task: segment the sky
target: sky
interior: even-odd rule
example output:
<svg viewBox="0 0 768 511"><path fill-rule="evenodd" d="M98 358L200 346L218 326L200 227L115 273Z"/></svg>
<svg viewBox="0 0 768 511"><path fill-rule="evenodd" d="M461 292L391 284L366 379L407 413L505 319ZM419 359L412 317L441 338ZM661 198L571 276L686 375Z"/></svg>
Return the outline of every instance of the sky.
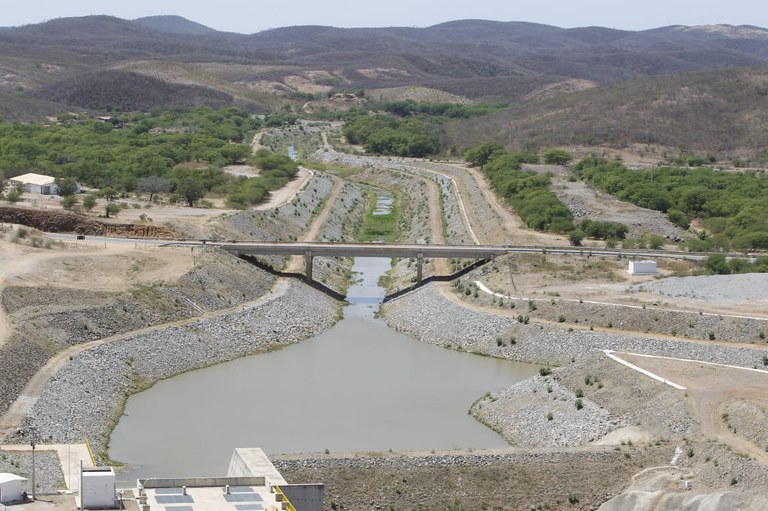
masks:
<svg viewBox="0 0 768 511"><path fill-rule="evenodd" d="M594 26L631 30L640 30L670 25L698 25L715 24L754 25L768 28L768 2L761 0L647 0L640 1L600 0L390 0L369 2L365 0L295 0L284 3L278 0L219 0L203 2L192 0L133 0L125 1L85 0L38 0L16 1L6 0L0 15L0 26L15 26L37 23L56 18L102 14L128 19L157 15L178 15L218 30L250 34L272 28L300 25L326 25L340 27L371 27L394 26L422 27L459 19L478 19L535 22L567 28L573 27Z"/></svg>

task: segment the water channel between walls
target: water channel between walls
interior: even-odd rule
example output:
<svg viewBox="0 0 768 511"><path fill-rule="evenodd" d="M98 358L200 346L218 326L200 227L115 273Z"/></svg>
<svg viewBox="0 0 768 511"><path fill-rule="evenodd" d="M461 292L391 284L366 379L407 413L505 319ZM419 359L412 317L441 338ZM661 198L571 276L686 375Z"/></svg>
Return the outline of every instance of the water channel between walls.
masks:
<svg viewBox="0 0 768 511"><path fill-rule="evenodd" d="M423 343L393 330L375 315L385 293L377 281L390 267L391 261L385 258L358 258L353 265L356 281L349 289L343 318L333 328L313 338L273 352L251 356L172 377L128 399L124 414L111 436L109 458L128 464L118 477L119 481L141 477L206 476L225 475L232 450L237 447L260 447L268 453L410 450L502 447L508 444L497 434L468 415L469 406L487 391L503 388L536 374L537 366L453 351Z"/></svg>

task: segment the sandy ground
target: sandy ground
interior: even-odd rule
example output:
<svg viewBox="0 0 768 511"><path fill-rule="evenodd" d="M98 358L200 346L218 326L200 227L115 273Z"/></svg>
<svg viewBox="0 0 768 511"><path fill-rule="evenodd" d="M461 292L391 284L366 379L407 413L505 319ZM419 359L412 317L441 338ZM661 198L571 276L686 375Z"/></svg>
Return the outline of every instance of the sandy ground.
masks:
<svg viewBox="0 0 768 511"><path fill-rule="evenodd" d="M757 446L729 430L722 419L726 404L738 400L745 400L764 404L768 404L768 371L759 371L740 368L733 368L696 362L664 358L657 358L628 354L618 354L619 357L633 364L685 387L688 403L692 416L699 422L701 439L717 438L738 452L749 455L763 463L768 465L768 454L763 446Z"/></svg>
<svg viewBox="0 0 768 511"><path fill-rule="evenodd" d="M34 248L0 240L0 293L7 286L23 286L34 287L55 285L59 287L86 288L92 291L123 291L137 284L146 284L158 281L172 281L189 271L194 261L186 249L162 249L148 248L138 249L129 244L117 244L99 245L97 249L92 245L63 244L63 248L49 249ZM10 326L6 315L0 306L0 345L8 338Z"/></svg>

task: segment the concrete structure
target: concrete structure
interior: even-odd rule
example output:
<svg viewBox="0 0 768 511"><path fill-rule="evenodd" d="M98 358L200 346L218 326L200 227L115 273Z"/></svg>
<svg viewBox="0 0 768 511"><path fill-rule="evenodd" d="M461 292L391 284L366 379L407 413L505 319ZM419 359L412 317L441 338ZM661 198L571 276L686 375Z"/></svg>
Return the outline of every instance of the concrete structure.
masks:
<svg viewBox="0 0 768 511"><path fill-rule="evenodd" d="M28 480L12 473L0 473L0 504L5 505L23 501L22 482Z"/></svg>
<svg viewBox="0 0 768 511"><path fill-rule="evenodd" d="M80 474L80 500L82 509L113 509L117 507L115 500L116 477L114 470L110 467L98 467L96 468L82 468Z"/></svg>
<svg viewBox="0 0 768 511"><path fill-rule="evenodd" d="M657 272L657 265L656 261L648 260L643 261L629 261L628 272L631 275L655 275Z"/></svg>
<svg viewBox="0 0 768 511"><path fill-rule="evenodd" d="M215 245L229 252L239 255L305 255L305 272L306 280L310 282L313 280L312 270L314 257L362 257L415 258L417 263L417 281L421 282L423 275L423 258L452 258L491 259L509 252L508 248L485 245L390 244L368 243L338 243L304 242L291 243L281 242L249 242L245 243L216 243Z"/></svg>
<svg viewBox="0 0 768 511"><path fill-rule="evenodd" d="M20 188L26 192L33 193L37 193L45 195L55 195L58 191L57 187L54 182L56 178L49 176L32 173L29 173L18 176L9 179L11 187L15 187Z"/></svg>
<svg viewBox="0 0 768 511"><path fill-rule="evenodd" d="M297 485L288 484L261 449L235 449L231 459L227 476L222 477L168 478L152 477L138 480L136 490L120 490L111 494L115 507L132 511L249 511L323 511L323 500L324 488L322 484ZM83 483L85 509L97 509L88 505L89 501L88 493L90 486L85 479Z"/></svg>
<svg viewBox="0 0 768 511"><path fill-rule="evenodd" d="M312 242L211 242L203 241L172 242L165 246L208 246L217 247L236 255L304 255L306 262L306 280L312 282L312 259L317 256L332 257L367 257L414 258L417 262L417 280L422 281L422 266L424 258L491 259L503 255L517 253L529 253L586 256L647 257L699 261L704 261L709 254L665 251L645 251L580 247L552 246L548 247L536 246L451 245L425 244L342 243ZM737 254L730 254L725 257L744 257Z"/></svg>
<svg viewBox="0 0 768 511"><path fill-rule="evenodd" d="M274 466L263 451L257 448L237 448L233 453L228 471L228 476L237 476L260 475L264 476L268 485L278 490L286 497L288 502L298 511L323 511L324 486L320 484L288 484Z"/></svg>

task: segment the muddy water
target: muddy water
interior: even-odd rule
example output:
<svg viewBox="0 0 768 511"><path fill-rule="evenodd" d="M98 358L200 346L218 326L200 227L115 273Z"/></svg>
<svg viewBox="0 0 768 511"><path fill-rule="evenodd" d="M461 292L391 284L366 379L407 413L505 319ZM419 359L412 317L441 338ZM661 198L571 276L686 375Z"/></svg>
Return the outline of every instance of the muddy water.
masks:
<svg viewBox="0 0 768 511"><path fill-rule="evenodd" d="M252 356L181 375L161 382L128 400L124 414L111 436L109 457L129 464L119 478L224 475L234 447L260 447L269 453L408 450L502 447L506 444L501 437L472 418L467 412L472 402L490 390L502 388L534 375L538 367L437 348L391 330L383 320L374 317L385 292L376 282L391 266L389 258L358 258L353 268L359 281L349 289L344 318L331 329L314 338L271 353ZM382 197L382 210L391 205L391 198Z"/></svg>
<svg viewBox="0 0 768 511"><path fill-rule="evenodd" d="M361 280L349 290L350 305L344 309L344 318L330 330L314 338L268 354L257 355L174 377L130 398L125 413L111 437L110 458L130 464L120 479L155 476L220 475L225 472L233 447L259 446L269 453L341 451L421 450L455 448L485 448L505 446L505 442L494 432L474 420L467 412L472 402L487 391L504 387L533 375L537 367L443 349L420 342L389 329L382 319L373 318L383 293L376 279L390 267L389 259L358 259L354 268Z"/></svg>

